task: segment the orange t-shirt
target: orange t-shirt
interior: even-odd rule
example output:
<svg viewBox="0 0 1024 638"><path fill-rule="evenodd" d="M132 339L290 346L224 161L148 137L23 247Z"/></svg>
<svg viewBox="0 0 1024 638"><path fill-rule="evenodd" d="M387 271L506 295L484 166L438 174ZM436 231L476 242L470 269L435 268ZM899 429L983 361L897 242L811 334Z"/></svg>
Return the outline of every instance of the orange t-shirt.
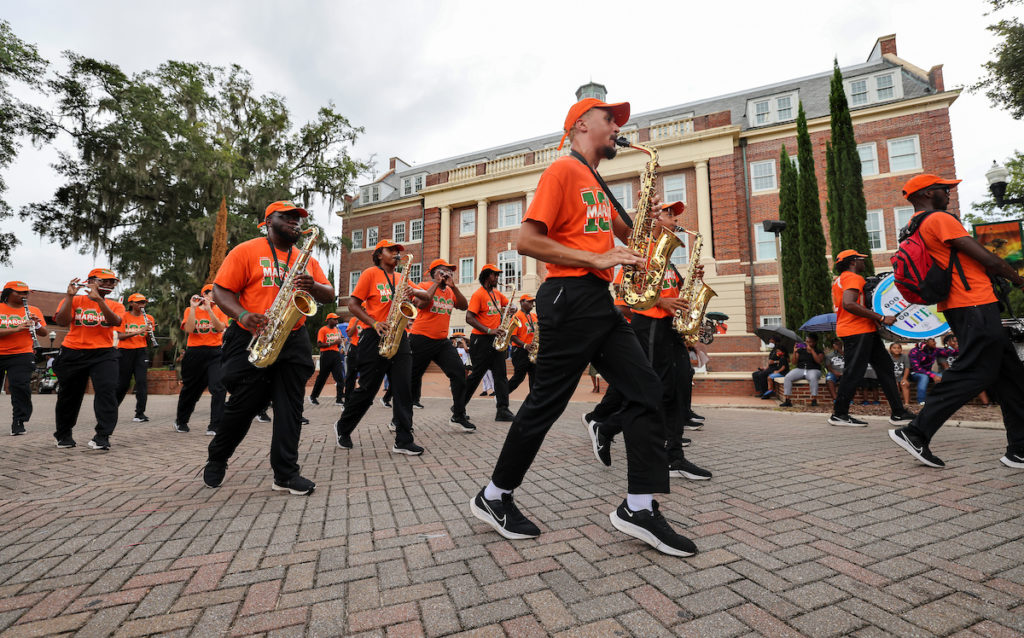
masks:
<svg viewBox="0 0 1024 638"><path fill-rule="evenodd" d="M193 347L208 346L217 347L222 345L223 335L223 330L219 332L215 330L208 311L198 306L195 310L195 322L193 331L187 335L187 347ZM219 307L213 305L213 313L219 319L226 329L229 320L226 314L221 311ZM180 326L183 331L192 307L185 310Z"/></svg>
<svg viewBox="0 0 1024 638"><path fill-rule="evenodd" d="M387 275L383 269L376 266L372 266L361 273L356 286L351 292L351 296L356 297L363 300L363 309L376 321L386 321L391 307L393 290L398 288L403 277L402 273L394 273Z"/></svg>
<svg viewBox="0 0 1024 638"><path fill-rule="evenodd" d="M289 252L275 249L278 265L274 267L270 244L265 236L242 242L228 253L215 278L216 285L239 294L239 302L246 311L264 314L272 305L291 265L298 259L301 250L297 248L291 251L291 259L288 258ZM307 263L306 271L319 284L332 285L327 279L317 261L311 257ZM304 324L306 318L301 315L292 330L296 330Z"/></svg>
<svg viewBox="0 0 1024 638"><path fill-rule="evenodd" d="M0 355L26 354L34 352L32 335L27 327L23 329L16 333L0 337ZM25 317L25 310L24 306L15 307L5 303L0 303L0 328L22 327ZM29 313L39 318L42 327L46 326L43 312L36 306L28 305Z"/></svg>
<svg viewBox="0 0 1024 638"><path fill-rule="evenodd" d="M588 168L572 156L565 156L552 163L541 175L532 201L524 217L546 225L548 237L567 247L597 253L602 253L612 249L614 245L612 219L616 214L608 198ZM547 276L552 277L581 276L591 273L607 281L612 281L614 268L596 269L547 263Z"/></svg>
<svg viewBox="0 0 1024 638"><path fill-rule="evenodd" d="M317 343L326 343L327 347L320 347L320 353L330 351L339 352L339 343L341 339L341 335L340 328L336 325L333 329L326 325L319 329L317 339Z"/></svg>
<svg viewBox="0 0 1024 638"><path fill-rule="evenodd" d="M949 297L936 305L939 312L948 309L981 305L997 301L991 281L984 267L972 257L958 251L958 257L970 289L965 288L956 267L953 271ZM948 267L951 252L949 242L960 237L969 236L961 223L955 216L940 211L928 216L920 226L920 233L932 259L944 268ZM919 215L923 211L917 211L914 216Z"/></svg>
<svg viewBox="0 0 1024 638"><path fill-rule="evenodd" d="M876 331L876 323L871 319L852 314L843 308L843 290L856 290L858 294L856 301L864 305L864 288L866 281L863 277L851 271L845 271L834 280L832 288L832 299L837 317L836 334L840 337L857 335Z"/></svg>
<svg viewBox="0 0 1024 638"><path fill-rule="evenodd" d="M431 339L447 339L450 321L455 302L455 295L449 287L443 289L439 287L435 291L430 308L425 310L420 310L412 326L410 333L427 337ZM434 282L422 282L418 287L428 291Z"/></svg>
<svg viewBox="0 0 1024 638"><path fill-rule="evenodd" d="M537 313L531 312L528 317L521 309L515 313L515 317L518 322L518 326L515 332L515 336L526 345L532 342L538 329L537 322Z"/></svg>
<svg viewBox="0 0 1024 638"><path fill-rule="evenodd" d="M67 347L73 349L96 349L113 347L113 339L116 326L109 326L103 323L103 313L98 303L83 295L72 297L72 315L68 333L62 343L62 347ZM104 299L105 303L112 312L120 317L125 311L124 306L116 301ZM61 310L67 298L58 303L57 312Z"/></svg>
<svg viewBox="0 0 1024 638"><path fill-rule="evenodd" d="M481 287L474 292L469 301L467 311L475 313L479 322L487 328L497 329L501 322L501 309L509 303L508 299L498 290L492 290L493 300L485 288ZM471 334L486 334L474 327ZM497 305L493 302L497 300Z"/></svg>
<svg viewBox="0 0 1024 638"><path fill-rule="evenodd" d="M361 322L356 318L352 318L349 323L347 328L348 340L353 347L358 345L359 337L359 329L361 329Z"/></svg>
<svg viewBox="0 0 1024 638"><path fill-rule="evenodd" d="M151 324L155 326L154 318L148 314L136 316L128 310L121 315L122 321L119 332L125 332L142 328L146 329L146 318L147 316ZM120 339L117 347L120 349L134 349L145 348L148 344L148 334L142 334Z"/></svg>

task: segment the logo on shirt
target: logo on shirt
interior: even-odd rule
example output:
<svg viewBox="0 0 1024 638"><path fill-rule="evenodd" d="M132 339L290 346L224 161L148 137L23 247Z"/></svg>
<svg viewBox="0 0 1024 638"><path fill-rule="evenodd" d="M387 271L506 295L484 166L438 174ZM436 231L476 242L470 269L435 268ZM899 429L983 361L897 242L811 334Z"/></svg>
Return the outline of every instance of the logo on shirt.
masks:
<svg viewBox="0 0 1024 638"><path fill-rule="evenodd" d="M103 319L103 315L99 310L95 309L76 308L74 316L74 325L78 326L91 327L101 326Z"/></svg>
<svg viewBox="0 0 1024 638"><path fill-rule="evenodd" d="M608 232L611 228L611 215L612 211L611 206L604 192L600 190L583 190L580 194L583 202L586 206L586 222L583 231L586 235L601 232Z"/></svg>
<svg viewBox="0 0 1024 638"><path fill-rule="evenodd" d="M326 335L325 342L328 346L336 344L339 340L340 335L337 331L327 332Z"/></svg>
<svg viewBox="0 0 1024 638"><path fill-rule="evenodd" d="M0 315L0 328L8 329L11 328L19 328L24 327L24 315L19 315L13 314L11 315Z"/></svg>
<svg viewBox="0 0 1024 638"><path fill-rule="evenodd" d="M259 257L259 264L262 270L263 279L261 283L261 287L279 287L283 285L283 278L287 276L289 265L279 259L276 270L270 257Z"/></svg>
<svg viewBox="0 0 1024 638"><path fill-rule="evenodd" d="M198 319L194 327L194 332L200 334L209 334L212 330L212 322L208 319Z"/></svg>
<svg viewBox="0 0 1024 638"><path fill-rule="evenodd" d="M445 297L435 295L433 298L433 302L429 312L442 315L451 315L454 307L454 301Z"/></svg>
<svg viewBox="0 0 1024 638"><path fill-rule="evenodd" d="M501 312L498 306L492 301L487 301L487 307L488 311L487 314L488 316L493 315L500 315Z"/></svg>
<svg viewBox="0 0 1024 638"><path fill-rule="evenodd" d="M376 283L376 288L380 294L380 303L384 304L391 301L391 290L389 285L385 283Z"/></svg>

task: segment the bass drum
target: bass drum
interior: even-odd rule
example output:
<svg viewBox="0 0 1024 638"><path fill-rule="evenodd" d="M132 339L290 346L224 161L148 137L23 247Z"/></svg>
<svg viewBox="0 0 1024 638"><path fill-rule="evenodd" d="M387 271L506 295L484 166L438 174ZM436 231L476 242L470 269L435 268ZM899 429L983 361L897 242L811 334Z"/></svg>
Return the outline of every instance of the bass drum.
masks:
<svg viewBox="0 0 1024 638"><path fill-rule="evenodd" d="M935 307L912 304L906 301L896 287L893 273L881 273L866 279L865 290L865 305L881 315L897 315L897 322L891 326L879 326L878 331L884 340L901 343L912 343L940 337L950 333L950 329L943 316Z"/></svg>

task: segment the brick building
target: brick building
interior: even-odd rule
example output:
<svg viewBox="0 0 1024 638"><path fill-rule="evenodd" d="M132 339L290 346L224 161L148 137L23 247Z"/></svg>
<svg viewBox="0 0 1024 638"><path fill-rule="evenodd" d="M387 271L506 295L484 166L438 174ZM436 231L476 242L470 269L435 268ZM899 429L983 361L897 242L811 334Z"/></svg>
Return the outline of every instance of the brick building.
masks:
<svg viewBox="0 0 1024 638"><path fill-rule="evenodd" d="M828 101L832 71L826 68L818 74L650 112L633 114L622 133L633 141L656 147L661 158L656 184L663 201L683 200L687 207L685 226L703 233L706 281L718 294L709 308L730 315L728 338L715 339L714 351L755 351L758 341L750 334L757 326L779 321L778 275L774 236L763 231L760 221L778 217L778 163L782 145L795 154L797 102L803 103L814 148L823 224L826 229L825 145L830 136ZM543 169L569 148L557 152L560 131L415 167L391 157L388 173L363 187L344 212L346 236L352 240L352 250L341 257L338 291L344 302L361 270L370 265L370 252L378 238L402 242L415 256L411 277L421 277L423 267L439 255L457 265L459 286L468 297L476 287L476 273L484 263L496 263L519 289L533 294L544 277L544 265L516 253L517 230ZM876 265L885 268L896 245L896 234L912 213L899 189L910 175L925 171L953 178L955 170L948 111L960 92L944 89L941 65L924 70L898 57L894 34L878 38L865 62L842 69L861 159L868 210L868 227ZM600 171L620 201L631 209L647 155L624 149L615 160L602 162ZM604 86L592 84L581 86L576 97L604 96ZM466 326L462 312L451 318L455 332ZM673 260L685 265L687 253L680 248ZM752 369L741 361L734 363L737 370Z"/></svg>

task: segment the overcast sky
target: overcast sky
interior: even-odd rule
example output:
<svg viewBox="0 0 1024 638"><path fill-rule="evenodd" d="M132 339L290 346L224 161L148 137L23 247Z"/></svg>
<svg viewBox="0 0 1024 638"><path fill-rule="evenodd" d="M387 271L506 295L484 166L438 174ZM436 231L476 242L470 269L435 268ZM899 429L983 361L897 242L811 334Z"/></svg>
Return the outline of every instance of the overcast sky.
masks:
<svg viewBox="0 0 1024 638"><path fill-rule="evenodd" d="M20 38L37 45L40 53L61 70L64 49L113 62L129 73L150 69L169 59L243 66L252 73L258 91L284 94L295 122L307 121L328 100L365 132L353 151L358 158L376 157L379 171L393 155L413 165L558 131L578 86L592 79L608 87L610 101L631 101L633 112L643 112L830 70L833 57L843 66L864 62L878 37L895 32L899 56L924 69L943 63L946 89L969 85L978 79L996 41L985 28L999 18L1021 13L1019 7L986 17L989 5L981 0L862 0L847 4L812 2L571 2L520 0L516 2L301 2L179 0L173 3L0 0L0 15ZM1024 140L1024 125L991 106L983 96L964 92L950 110L962 206L983 198L988 188L983 174L994 158L1003 162ZM17 219L1 222L22 237L12 267L0 266L0 282L17 278L40 290L62 290L70 279L108 261L47 246ZM29 202L48 200L58 183L49 166L56 156L52 148L37 150L26 144L5 176L10 187L5 199L16 209ZM335 234L340 223L325 210L313 210L314 218Z"/></svg>

